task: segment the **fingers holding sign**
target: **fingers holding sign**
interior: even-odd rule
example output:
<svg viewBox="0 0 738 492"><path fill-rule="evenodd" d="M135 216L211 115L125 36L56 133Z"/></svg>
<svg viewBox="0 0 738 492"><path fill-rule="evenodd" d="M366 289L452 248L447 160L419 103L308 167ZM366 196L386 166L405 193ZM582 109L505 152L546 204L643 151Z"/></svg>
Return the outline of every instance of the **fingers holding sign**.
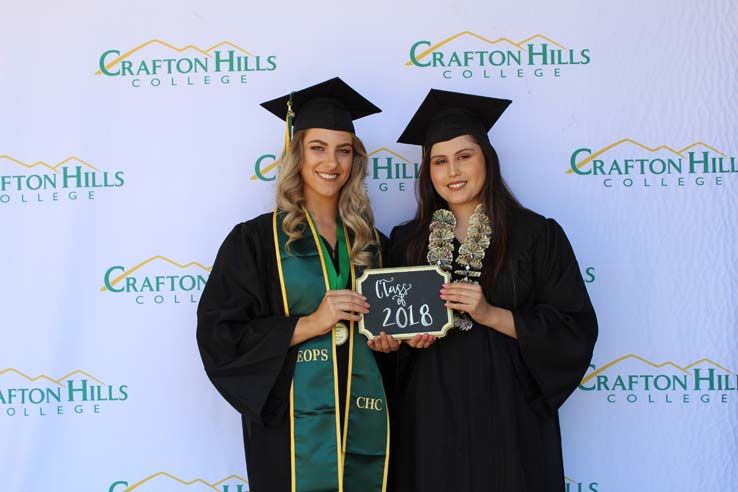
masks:
<svg viewBox="0 0 738 492"><path fill-rule="evenodd" d="M369 305L364 296L350 290L344 289L341 290L333 290L327 292L318 308L313 314L320 322L321 326L325 326L327 332L340 320L347 320L360 321L361 315L369 313Z"/></svg>
<svg viewBox="0 0 738 492"><path fill-rule="evenodd" d="M368 345L371 349L375 351L387 353L397 351L401 345L401 341L396 339L391 335L389 335L382 331L378 336L376 336L372 339L368 340Z"/></svg>
<svg viewBox="0 0 738 492"><path fill-rule="evenodd" d="M361 320L361 316L369 312L369 305L364 296L348 289L327 291L316 311L309 315L300 318L297 323L289 346L294 346L307 340L330 332L337 323L342 320L357 321Z"/></svg>
<svg viewBox="0 0 738 492"><path fill-rule="evenodd" d="M441 297L445 302L448 308L468 313L472 319L481 325L486 326L513 338L517 338L517 332L513 315L510 310L494 306L488 303L480 285L468 282L445 283L440 293Z"/></svg>
<svg viewBox="0 0 738 492"><path fill-rule="evenodd" d="M407 343L410 347L418 349L422 349L430 347L437 339L435 336L427 334L418 334L412 339L407 341Z"/></svg>
<svg viewBox="0 0 738 492"><path fill-rule="evenodd" d="M402 342L401 340L397 340L391 335L389 335L384 332L380 332L380 334L368 341L368 345L372 350L385 353L397 351L399 349ZM406 342L411 348L422 349L430 347L437 339L435 336L427 334L419 334Z"/></svg>
<svg viewBox="0 0 738 492"><path fill-rule="evenodd" d="M445 283L440 292L442 299L446 301L446 307L459 311L467 312L475 321L483 324L486 317L491 307L486 300L480 284L468 282L457 282L455 283Z"/></svg>

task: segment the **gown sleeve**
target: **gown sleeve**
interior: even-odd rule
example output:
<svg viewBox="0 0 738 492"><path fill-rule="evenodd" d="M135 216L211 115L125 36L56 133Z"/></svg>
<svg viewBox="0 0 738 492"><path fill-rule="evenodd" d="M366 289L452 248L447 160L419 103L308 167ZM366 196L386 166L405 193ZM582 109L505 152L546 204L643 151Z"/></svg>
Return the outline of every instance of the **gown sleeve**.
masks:
<svg viewBox="0 0 738 492"><path fill-rule="evenodd" d="M277 282L277 278L270 275L272 266L276 265L273 246L266 244L269 236L244 223L234 228L220 248L197 310L197 341L205 370L212 383L228 402L251 421L267 425L277 420L289 401L289 390L296 357L288 357L290 342L299 317L286 317L269 302L268 290L271 282Z"/></svg>
<svg viewBox="0 0 738 492"><path fill-rule="evenodd" d="M540 239L535 242L533 257L534 279L534 295L531 303L512 311L518 338L518 343L522 357L541 391L542 397L550 412L556 411L579 384L590 362L598 331L596 316L588 295L572 248L562 228L553 219L546 219Z"/></svg>

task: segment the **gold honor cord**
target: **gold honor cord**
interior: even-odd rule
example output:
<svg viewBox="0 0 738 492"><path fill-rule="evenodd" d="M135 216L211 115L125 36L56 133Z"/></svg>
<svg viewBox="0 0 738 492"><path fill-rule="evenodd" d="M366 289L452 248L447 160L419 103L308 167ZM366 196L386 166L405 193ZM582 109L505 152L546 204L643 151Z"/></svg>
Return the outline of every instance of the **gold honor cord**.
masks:
<svg viewBox="0 0 738 492"><path fill-rule="evenodd" d="M349 328L349 353L348 374L346 392L344 415L344 427L342 449L342 457L344 463L345 461L346 445L349 428L348 429L349 419L349 411L351 404L351 388L353 364L354 336L354 321L350 319ZM351 290L355 291L355 281L356 277L353 263L351 263ZM347 250L351 252L351 245L348 232L344 223L343 225L346 242Z"/></svg>

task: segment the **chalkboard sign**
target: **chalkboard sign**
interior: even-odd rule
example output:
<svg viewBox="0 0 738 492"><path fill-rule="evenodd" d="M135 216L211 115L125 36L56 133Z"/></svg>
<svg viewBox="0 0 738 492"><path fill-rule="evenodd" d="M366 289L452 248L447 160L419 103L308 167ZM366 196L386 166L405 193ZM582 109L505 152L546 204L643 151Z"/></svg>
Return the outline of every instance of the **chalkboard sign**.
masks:
<svg viewBox="0 0 738 492"><path fill-rule="evenodd" d="M371 309L359 323L359 332L371 339L382 331L398 339L410 339L419 334L430 334L441 338L453 324L451 310L445 307L445 301L440 298L440 290L443 283L450 281L450 274L441 270L438 266L419 266L413 267L378 269L367 269L357 281L357 291L366 297Z"/></svg>

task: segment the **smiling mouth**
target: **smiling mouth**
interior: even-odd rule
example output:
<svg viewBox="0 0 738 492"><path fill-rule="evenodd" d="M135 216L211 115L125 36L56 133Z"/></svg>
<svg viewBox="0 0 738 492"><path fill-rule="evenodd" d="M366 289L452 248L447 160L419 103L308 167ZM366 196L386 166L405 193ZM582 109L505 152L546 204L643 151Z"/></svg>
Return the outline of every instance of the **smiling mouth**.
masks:
<svg viewBox="0 0 738 492"><path fill-rule="evenodd" d="M334 181L338 178L339 174L337 173L330 173L320 172L316 171L316 173L320 178L325 180L328 181Z"/></svg>
<svg viewBox="0 0 738 492"><path fill-rule="evenodd" d="M468 182L464 181L462 182L457 182L448 184L447 187L451 189L452 190L457 190L463 188L466 184Z"/></svg>

